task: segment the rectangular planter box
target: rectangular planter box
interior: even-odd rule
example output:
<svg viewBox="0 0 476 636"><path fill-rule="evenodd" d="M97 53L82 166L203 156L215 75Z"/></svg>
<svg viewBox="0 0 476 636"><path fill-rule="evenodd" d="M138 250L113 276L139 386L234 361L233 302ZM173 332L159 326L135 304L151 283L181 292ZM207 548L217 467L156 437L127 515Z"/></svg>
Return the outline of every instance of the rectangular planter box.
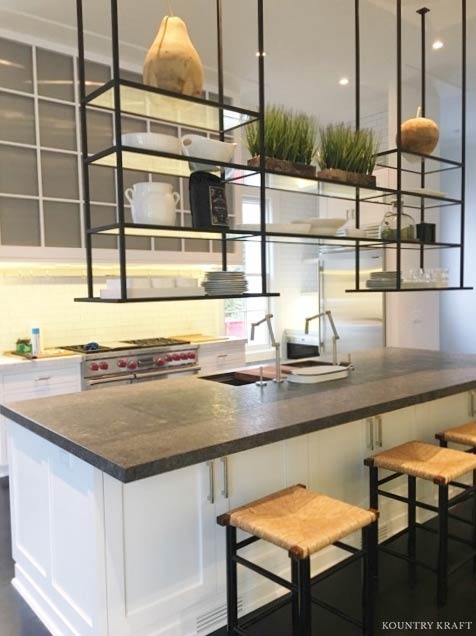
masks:
<svg viewBox="0 0 476 636"><path fill-rule="evenodd" d="M316 168L315 166L291 162L289 161L266 157L265 162L265 169L274 172L280 172L287 174L304 178L316 178ZM252 167L259 168L260 166L260 157L256 156L248 160L248 165Z"/></svg>
<svg viewBox="0 0 476 636"><path fill-rule="evenodd" d="M327 169L317 172L318 177L334 181L348 185L351 185L361 187L376 187L376 177L372 175L367 175L359 173L349 172L338 169Z"/></svg>

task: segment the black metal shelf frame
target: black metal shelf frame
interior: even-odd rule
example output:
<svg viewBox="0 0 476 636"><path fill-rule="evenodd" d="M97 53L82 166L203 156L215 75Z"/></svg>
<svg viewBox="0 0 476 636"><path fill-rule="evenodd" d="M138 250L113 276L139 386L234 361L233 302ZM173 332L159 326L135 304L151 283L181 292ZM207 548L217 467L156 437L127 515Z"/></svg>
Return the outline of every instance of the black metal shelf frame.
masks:
<svg viewBox="0 0 476 636"><path fill-rule="evenodd" d="M397 65L396 69L397 91L397 148L377 154L377 164L397 170L396 200L398 209L397 222L396 261L397 278L395 288L381 289L362 289L360 278L360 256L361 244L357 240L355 260L355 289L346 291L354 293L408 292L421 291L464 290L471 289L465 286L464 262L465 258L466 160L467 100L467 0L461 0L461 18L462 116L461 127L462 137L461 160L457 161L429 155L410 153L420 158L420 170L410 170L403 167L403 160L405 153L401 150L403 114L402 59L403 44L402 39L402 0L396 0ZM402 176L405 171L420 175L420 186L424 190L427 176L444 170L461 170L461 199L453 199L452 204L460 206L461 227L460 242L454 245L460 252L459 286L444 288L409 288L402 284L402 251L405 247L405 241L401 240L402 224L401 214L403 197L414 194L403 189ZM361 75L360 50L360 0L355 0L355 62L356 82L355 99L356 129L360 129L360 79ZM416 12L421 16L421 96L422 116L425 117L427 92L426 87L426 17L430 9L423 7ZM356 197L356 227L360 228L360 206L361 198L357 188ZM420 222L425 223L425 213L429 208L425 204L425 197L422 195L420 202ZM420 266L423 270L425 264L425 250L429 244L420 243ZM383 162L392 155L396 156L396 167ZM429 161L439 163L443 167L428 170L427 165ZM446 198L435 197L443 202Z"/></svg>
<svg viewBox="0 0 476 636"><path fill-rule="evenodd" d="M259 97L259 108L257 112L225 104L222 23L222 0L215 0L216 13L218 78L218 101L185 96L131 82L120 78L120 66L118 0L110 0L112 47L112 80L86 95L84 25L83 0L76 0L77 15L81 141L87 281L87 297L75 299L82 302L137 302L216 299L221 297L215 296L171 297L161 298L129 298L127 287L127 259L126 240L128 226L125 217L124 182L124 158L131 154L153 157L161 157L184 165L190 161L210 163L204 159L138 149L122 145L122 127L121 116L123 112L130 112L130 105L123 109L124 89L135 90L146 95L190 104L200 108L212 109L218 112L218 126L211 127L224 140L227 134L236 128L254 121L259 121L261 166L250 169L239 164L216 162L223 180L226 180L226 170L233 169L260 174L260 230L257 234L261 243L261 293L224 296L220 298L246 298L279 296L269 292L267 279L266 208L266 185L264 169L264 124L265 102L264 73L264 0L257 0ZM104 161L109 157L114 159L109 165L115 169L117 197L117 223L114 228L117 232L119 244L120 299L104 299L94 296L94 279L92 237L98 230L91 225L91 211L89 166ZM88 145L87 115L88 105L113 111L115 145L89 157ZM227 232L220 232L222 247L222 270L227 271ZM232 113L244 119L235 126L225 127L225 113ZM168 121L158 113L144 113L144 117ZM209 126L201 126L191 122L191 127L209 129ZM109 93L110 102L102 100Z"/></svg>
<svg viewBox="0 0 476 636"><path fill-rule="evenodd" d="M76 300L98 302L134 302L156 300L175 300L175 298L142 299L128 298L126 237L135 230L168 231L177 235L182 231L192 238L205 234L222 242L222 270L227 271L227 240L261 240L261 296L269 296L267 278L267 243L302 240L324 245L340 243L344 246L355 245L355 288L352 292L399 291L425 291L429 288L409 289L401 286L402 250L420 249L420 266L424 268L426 250L452 248L460 249L460 287L450 289L464 289L465 220L467 85L467 0L461 0L462 24L462 148L461 161L401 151L402 97L402 0L396 0L397 46L397 148L378 153L377 164L397 171L397 188L347 186L323 178L299 179L300 184L308 182L315 191L292 187L296 176L267 170L265 163L265 89L264 0L257 0L259 104L258 112L225 104L222 27L222 0L216 0L217 56L218 64L218 101L185 96L120 78L119 47L118 0L110 0L111 14L113 78L86 96L83 15L82 0L77 1L80 107L86 257L87 265L88 298ZM139 106L123 103L125 91L134 91L147 99L162 98L174 104L181 103L193 105L199 109L211 109L218 117L213 126L192 124L194 128L214 129L224 141L228 132L254 121L259 122L260 165L254 168L234 163L214 162L224 182L248 185L247 179L254 176L252 186L258 185L260 194L260 230L255 232L216 229L170 228L163 226L144 226L126 223L123 172L132 158L145 157L164 160L157 168L160 173L187 176L189 162L208 163L205 159L126 146L122 144L121 113L127 112L162 121L173 121L157 112L142 112ZM396 199L399 211L404 207L419 210L421 223L425 221L425 211L452 206L461 206L461 234L459 243L407 241L401 238L401 213L397 217L397 241L278 233L266 230L266 189L286 190L328 198L346 199L355 203L357 229L361 224L361 203L387 205L390 199ZM92 238L94 234L115 232L119 238L119 263L121 286L120 300L102 299L94 296ZM91 227L89 166L94 164L105 165L115 169L117 192L118 223L98 228ZM379 290L361 289L360 251L370 247L393 248L396 252L397 285L395 289ZM402 173L409 172L420 175L420 185L424 190L427 176L449 170L461 170L461 198L416 193L402 188ZM87 109L91 106L113 111L115 145L89 156L87 132ZM361 125L360 0L355 0L355 122L357 131ZM429 10L424 8L417 10L421 17L422 61L421 81L422 115L426 113L426 15ZM403 167L403 157L410 153L420 159L418 171ZM225 113L235 114L238 123L233 126L225 125ZM417 203L409 204L403 197L414 197ZM154 172L145 163L143 171ZM396 165L389 165L392 157L396 157ZM134 169L141 169L135 160ZM341 189L342 195L331 191ZM238 297L257 297L253 294ZM430 163L438 167L427 168Z"/></svg>

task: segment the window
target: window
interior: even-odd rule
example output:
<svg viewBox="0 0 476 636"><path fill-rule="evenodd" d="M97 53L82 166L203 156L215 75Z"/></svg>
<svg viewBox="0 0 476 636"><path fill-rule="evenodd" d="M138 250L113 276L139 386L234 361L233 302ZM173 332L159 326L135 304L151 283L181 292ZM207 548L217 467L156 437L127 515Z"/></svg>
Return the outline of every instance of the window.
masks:
<svg viewBox="0 0 476 636"><path fill-rule="evenodd" d="M262 319L270 310L270 303L268 298L251 298L246 300L240 299L232 299L225 301L225 335L249 338L252 323ZM261 280L261 242L257 241L245 241L243 245L243 267L248 281L249 293L260 293L262 289ZM241 211L243 224L256 224L260 217L260 202L258 197L243 197ZM262 349L270 347L268 330L263 326L256 331L255 340L249 343L249 348ZM267 200L267 216L271 217L271 202ZM268 267L272 266L271 254L268 250Z"/></svg>

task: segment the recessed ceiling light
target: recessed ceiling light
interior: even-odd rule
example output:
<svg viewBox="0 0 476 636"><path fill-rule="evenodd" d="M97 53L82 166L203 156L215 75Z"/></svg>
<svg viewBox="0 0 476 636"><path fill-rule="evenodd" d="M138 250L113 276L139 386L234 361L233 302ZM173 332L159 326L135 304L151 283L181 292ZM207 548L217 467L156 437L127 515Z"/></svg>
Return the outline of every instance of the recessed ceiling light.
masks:
<svg viewBox="0 0 476 636"><path fill-rule="evenodd" d="M339 80L339 84L342 86L346 86L349 85L350 81L347 77L344 77Z"/></svg>
<svg viewBox="0 0 476 636"><path fill-rule="evenodd" d="M439 40L435 40L432 45L432 48L435 50L443 49L444 45L443 41Z"/></svg>

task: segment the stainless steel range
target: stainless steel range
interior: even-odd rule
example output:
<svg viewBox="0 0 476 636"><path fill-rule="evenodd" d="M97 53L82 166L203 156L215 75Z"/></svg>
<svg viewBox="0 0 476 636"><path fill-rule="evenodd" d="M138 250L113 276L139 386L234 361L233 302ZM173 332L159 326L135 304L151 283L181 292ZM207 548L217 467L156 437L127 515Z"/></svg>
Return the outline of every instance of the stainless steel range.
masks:
<svg viewBox="0 0 476 636"><path fill-rule="evenodd" d="M139 340L123 341L101 344L93 342L83 345L68 345L61 348L83 354L83 390L161 379L165 379L173 375L194 375L200 370L198 363L198 346L185 341L167 338L148 338Z"/></svg>

